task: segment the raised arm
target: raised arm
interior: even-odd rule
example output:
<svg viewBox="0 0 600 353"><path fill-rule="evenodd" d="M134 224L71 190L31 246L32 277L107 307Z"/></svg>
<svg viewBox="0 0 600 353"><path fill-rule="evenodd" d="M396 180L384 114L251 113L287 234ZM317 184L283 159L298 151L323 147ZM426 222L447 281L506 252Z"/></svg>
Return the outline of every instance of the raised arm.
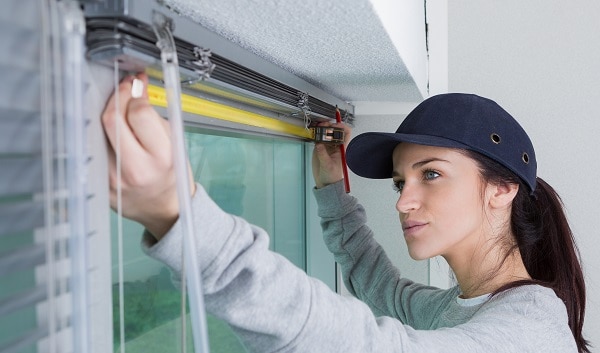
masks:
<svg viewBox="0 0 600 353"><path fill-rule="evenodd" d="M457 295L456 289L442 290L417 283L402 277L400 271L392 263L381 246L375 241L371 230L366 224L366 215L363 208L354 197L345 193L340 182L314 191L319 209L323 231L324 241L342 268L342 275L347 289L354 295L369 305L375 314L394 317L416 328L430 328L437 312Z"/></svg>

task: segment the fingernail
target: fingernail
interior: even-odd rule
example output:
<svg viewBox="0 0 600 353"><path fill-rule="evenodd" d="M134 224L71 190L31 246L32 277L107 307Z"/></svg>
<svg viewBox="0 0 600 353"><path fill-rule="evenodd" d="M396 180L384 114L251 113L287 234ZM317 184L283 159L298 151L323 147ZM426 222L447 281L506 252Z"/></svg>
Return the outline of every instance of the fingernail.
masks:
<svg viewBox="0 0 600 353"><path fill-rule="evenodd" d="M138 98L142 97L144 88L144 84L142 80L136 78L133 81L131 89L131 96L134 98Z"/></svg>

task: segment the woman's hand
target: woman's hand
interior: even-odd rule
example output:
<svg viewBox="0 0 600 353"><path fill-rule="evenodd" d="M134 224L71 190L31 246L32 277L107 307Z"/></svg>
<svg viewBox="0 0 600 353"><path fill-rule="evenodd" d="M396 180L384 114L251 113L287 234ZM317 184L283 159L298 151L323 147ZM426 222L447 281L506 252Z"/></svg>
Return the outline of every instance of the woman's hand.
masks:
<svg viewBox="0 0 600 353"><path fill-rule="evenodd" d="M120 148L121 170L121 195L123 216L141 223L159 240L172 226L178 218L179 210L169 124L154 109L149 103L147 93L148 77L144 74L136 75L144 84L143 95L138 98L132 97L132 83L136 77L130 76L123 79L118 88L118 97L114 93L109 100L102 116L102 121L109 144L109 160L110 204L113 209L117 209L117 160L115 151ZM117 125L119 129L119 136L117 140Z"/></svg>
<svg viewBox="0 0 600 353"><path fill-rule="evenodd" d="M343 172L342 159L339 145L335 144L315 143L312 160L312 170L315 183L317 188L321 188L344 179ZM317 126L330 126L344 129L345 135L345 145L349 142L350 139L351 129L343 123L321 123Z"/></svg>

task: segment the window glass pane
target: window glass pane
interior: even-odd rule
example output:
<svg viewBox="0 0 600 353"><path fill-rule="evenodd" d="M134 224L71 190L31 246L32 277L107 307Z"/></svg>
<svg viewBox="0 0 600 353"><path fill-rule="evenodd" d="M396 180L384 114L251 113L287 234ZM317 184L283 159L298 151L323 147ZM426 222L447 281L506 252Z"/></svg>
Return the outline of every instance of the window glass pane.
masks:
<svg viewBox="0 0 600 353"><path fill-rule="evenodd" d="M125 352L129 353L181 352L181 292L171 284L170 274L167 267L145 255L142 251L140 245L140 240L143 228L140 224L123 218L123 265L124 319ZM113 313L114 351L120 353L120 327L119 296L118 227L116 214L112 212L111 217L112 247Z"/></svg>
<svg viewBox="0 0 600 353"><path fill-rule="evenodd" d="M195 180L203 185L209 194L221 208L228 212L242 217L266 230L271 237L270 248L280 253L302 269L306 269L306 255L304 201L305 190L304 153L304 146L302 142L222 133L218 135L202 129L188 128L186 135L187 144ZM208 323L211 353L233 353L245 351L227 325L214 317L208 316Z"/></svg>
<svg viewBox="0 0 600 353"><path fill-rule="evenodd" d="M273 145L273 184L272 188L274 195L273 200L274 230L271 237L273 250L283 255L299 267L306 270L305 201L305 182L303 145L299 143L286 143L280 142Z"/></svg>
<svg viewBox="0 0 600 353"><path fill-rule="evenodd" d="M280 253L302 269L306 269L305 261L304 200L305 194L304 147L302 142L277 139L225 134L219 135L211 134L205 130L189 128L186 137L189 154L195 180L203 185L213 200L225 211L243 217L251 223L259 226L267 231L271 238L270 245L271 249Z"/></svg>
<svg viewBox="0 0 600 353"><path fill-rule="evenodd" d="M305 218L304 212L305 182L304 142L209 131L197 128L186 128L186 141L195 181L200 182L217 204L227 212L240 216L265 229L271 237L270 248L285 256L300 268L306 269ZM181 293L170 283L170 275L166 267L144 255L140 248L140 236L143 230L139 224L123 219L123 255L125 327L126 352L181 352L181 323L180 317ZM209 315L207 319L211 353L229 353L246 352L227 324ZM113 252L113 285L115 351L120 347L117 243L117 231L116 214L112 214ZM191 323L188 317L187 329L188 351L193 351L191 343L192 338Z"/></svg>

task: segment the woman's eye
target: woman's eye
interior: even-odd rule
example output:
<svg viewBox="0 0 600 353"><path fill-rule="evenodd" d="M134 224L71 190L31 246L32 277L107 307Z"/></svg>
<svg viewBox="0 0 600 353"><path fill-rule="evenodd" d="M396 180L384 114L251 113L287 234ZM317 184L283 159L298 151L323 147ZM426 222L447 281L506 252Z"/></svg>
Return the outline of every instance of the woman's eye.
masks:
<svg viewBox="0 0 600 353"><path fill-rule="evenodd" d="M437 172L432 170L426 170L425 172L424 170L423 176L425 180L431 180L435 179L441 175Z"/></svg>
<svg viewBox="0 0 600 353"><path fill-rule="evenodd" d="M404 181L393 181L393 183L392 187L395 192L400 193L401 193L404 186Z"/></svg>

